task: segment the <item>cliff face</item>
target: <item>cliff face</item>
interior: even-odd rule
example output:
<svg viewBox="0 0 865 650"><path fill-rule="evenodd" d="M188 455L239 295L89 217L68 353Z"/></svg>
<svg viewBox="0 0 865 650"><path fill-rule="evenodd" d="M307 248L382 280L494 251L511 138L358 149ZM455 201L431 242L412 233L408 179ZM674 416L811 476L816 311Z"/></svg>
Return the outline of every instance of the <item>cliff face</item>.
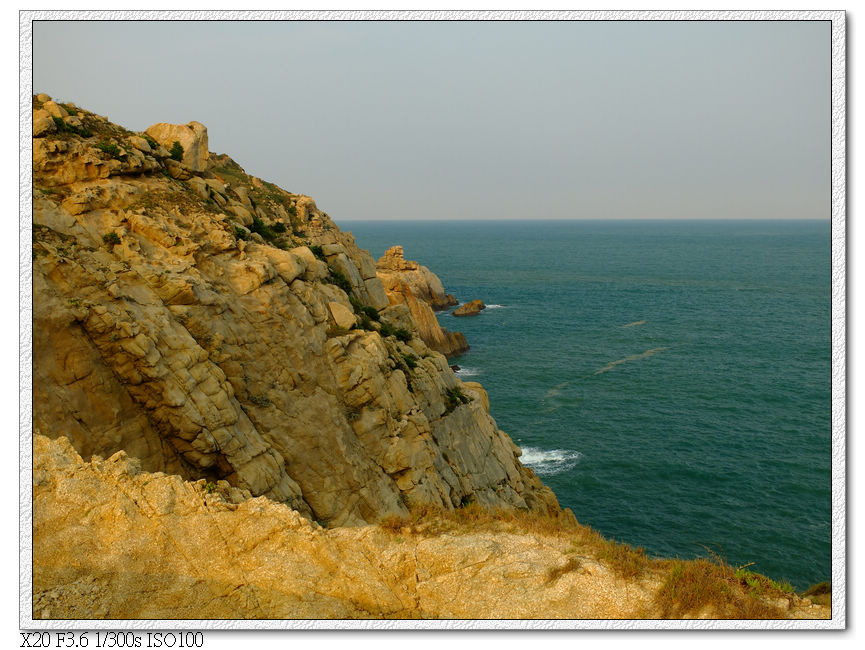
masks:
<svg viewBox="0 0 865 650"><path fill-rule="evenodd" d="M460 355L470 348L464 335L459 332L451 332L440 326L433 310L440 310L458 303L453 295L445 294L443 286L439 278L426 267L413 260L405 260L402 246L393 246L376 262L377 276L382 282L388 298L391 304L407 306L417 327L418 334L429 347L449 357Z"/></svg>
<svg viewBox="0 0 865 650"><path fill-rule="evenodd" d="M295 195L247 174L228 157L207 153L207 132L202 125L155 125L142 134L131 133L104 118L41 95L34 99L33 281L34 285L34 423L47 434L68 436L79 454L108 456L121 450L140 460L144 470L219 481L289 505L305 516L334 525L356 525L407 512L407 506L429 504L450 508L472 501L488 506L559 512L554 494L517 460L520 452L489 414L484 390L458 381L443 356L425 344L414 308L388 297L374 261L307 196ZM184 149L175 161L169 153L176 140Z"/></svg>

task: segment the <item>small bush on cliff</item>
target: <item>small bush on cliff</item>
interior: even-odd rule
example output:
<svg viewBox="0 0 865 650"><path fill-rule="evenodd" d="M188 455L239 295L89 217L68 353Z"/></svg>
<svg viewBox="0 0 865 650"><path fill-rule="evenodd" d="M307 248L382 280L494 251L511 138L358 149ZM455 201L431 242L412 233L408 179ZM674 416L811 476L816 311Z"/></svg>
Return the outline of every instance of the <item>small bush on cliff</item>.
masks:
<svg viewBox="0 0 865 650"><path fill-rule="evenodd" d="M350 282L345 275L332 267L328 267L329 271L329 275L327 279L328 282L338 287L351 297L353 288Z"/></svg>
<svg viewBox="0 0 865 650"><path fill-rule="evenodd" d="M121 238L114 232L110 232L103 235L103 242L111 246L117 245L121 243Z"/></svg>
<svg viewBox="0 0 865 650"><path fill-rule="evenodd" d="M107 141L103 141L95 145L99 150L115 159L121 159L122 155L119 148L116 144Z"/></svg>
<svg viewBox="0 0 865 650"><path fill-rule="evenodd" d="M411 340L412 336L412 332L405 328L399 328L395 331L395 335L397 339L405 343L407 343Z"/></svg>
<svg viewBox="0 0 865 650"><path fill-rule="evenodd" d="M308 247L315 257L322 261L327 261L325 256L323 250L322 246L318 245L312 245Z"/></svg>
<svg viewBox="0 0 865 650"><path fill-rule="evenodd" d="M266 242L273 242L277 237L276 233L259 218L257 216L253 216L253 222L250 230L260 235Z"/></svg>
<svg viewBox="0 0 865 650"><path fill-rule="evenodd" d="M58 132L66 132L75 134L85 138L90 138L93 134L91 130L83 126L80 127L69 124L61 118L53 117L53 120Z"/></svg>
<svg viewBox="0 0 865 650"><path fill-rule="evenodd" d="M416 356L411 354L402 354L401 352L401 356L407 367L412 370L416 368L418 364Z"/></svg>
<svg viewBox="0 0 865 650"><path fill-rule="evenodd" d="M247 231L237 226L234 226L234 235L236 239L241 240L248 240L248 235Z"/></svg>
<svg viewBox="0 0 865 650"><path fill-rule="evenodd" d="M184 149L178 141L174 141L170 150L169 154L171 159L181 162L184 154Z"/></svg>
<svg viewBox="0 0 865 650"><path fill-rule="evenodd" d="M461 389L457 387L457 388L446 389L445 398L446 414L451 412L462 404L466 404L470 402L472 398L464 394Z"/></svg>
<svg viewBox="0 0 865 650"><path fill-rule="evenodd" d="M362 306L361 312L372 320L377 322L380 321L380 315L378 311L374 307L366 305L368 306Z"/></svg>

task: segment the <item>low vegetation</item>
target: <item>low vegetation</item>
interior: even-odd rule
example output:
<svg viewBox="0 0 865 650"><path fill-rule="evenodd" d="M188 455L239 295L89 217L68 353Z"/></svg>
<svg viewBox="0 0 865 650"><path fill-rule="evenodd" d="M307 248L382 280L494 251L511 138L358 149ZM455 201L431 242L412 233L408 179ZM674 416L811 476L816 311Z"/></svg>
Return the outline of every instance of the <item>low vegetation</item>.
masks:
<svg viewBox="0 0 865 650"><path fill-rule="evenodd" d="M124 157L121 152L120 148L114 143L106 141L102 141L95 145L98 149L104 153L108 154L111 158L120 160Z"/></svg>
<svg viewBox="0 0 865 650"><path fill-rule="evenodd" d="M462 390L458 387L447 389L444 397L445 399L446 413L449 413L456 409L460 405L469 403L472 398L464 394Z"/></svg>
<svg viewBox="0 0 865 650"><path fill-rule="evenodd" d="M110 232L103 235L103 242L112 247L121 243L120 237L114 232Z"/></svg>
<svg viewBox="0 0 865 650"><path fill-rule="evenodd" d="M623 579L641 580L648 578L660 584L644 616L651 618L687 618L699 616L732 619L775 619L784 617L783 599L791 600L793 596L789 583L779 583L743 567L734 568L717 556L689 560L652 558L642 549L608 539L592 528L581 524L566 514L540 514L517 510L490 510L468 500L465 506L451 509L429 506L411 507L408 516L385 518L378 525L393 535L429 537L445 533L464 534L481 531L546 536L570 542L566 563L547 570L546 581L550 585L569 572L580 570L588 560L594 560ZM816 584L810 597L814 603L816 592L828 593L829 586Z"/></svg>
<svg viewBox="0 0 865 650"><path fill-rule="evenodd" d="M93 132L91 130L84 126L79 127L68 123L61 118L53 117L54 124L58 132L63 133L71 133L84 138L88 138L93 136Z"/></svg>
<svg viewBox="0 0 865 650"><path fill-rule="evenodd" d="M171 159L179 162L183 160L182 159L184 154L184 149L179 141L174 141L170 150L169 153Z"/></svg>

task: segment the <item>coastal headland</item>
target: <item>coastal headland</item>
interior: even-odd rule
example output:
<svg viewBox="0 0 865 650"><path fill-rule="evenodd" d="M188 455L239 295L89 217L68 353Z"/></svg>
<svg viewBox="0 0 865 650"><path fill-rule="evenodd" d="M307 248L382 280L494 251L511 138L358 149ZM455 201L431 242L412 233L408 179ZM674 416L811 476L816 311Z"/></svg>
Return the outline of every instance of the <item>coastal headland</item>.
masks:
<svg viewBox="0 0 865 650"><path fill-rule="evenodd" d="M759 575L713 560L660 560L586 528L520 460L521 451L497 425L483 386L457 378L446 359L468 348L464 336L441 329L433 311L455 304L433 272L392 248L378 263L309 198L250 175L227 155L211 153L204 124L157 124L137 134L76 106L39 95L33 97L33 482L34 618L828 618L831 610Z"/></svg>

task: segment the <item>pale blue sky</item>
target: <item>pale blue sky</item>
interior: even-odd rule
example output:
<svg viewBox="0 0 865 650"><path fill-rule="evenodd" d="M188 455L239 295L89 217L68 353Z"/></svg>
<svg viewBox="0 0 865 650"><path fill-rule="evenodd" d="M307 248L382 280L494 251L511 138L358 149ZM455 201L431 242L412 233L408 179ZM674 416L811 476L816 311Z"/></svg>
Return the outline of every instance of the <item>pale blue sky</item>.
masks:
<svg viewBox="0 0 865 650"><path fill-rule="evenodd" d="M830 218L830 22L735 22L36 22L33 33L33 88L63 101L71 101L136 131L155 123L200 121L208 127L211 151L229 154L251 174L313 197L337 222L366 218Z"/></svg>

